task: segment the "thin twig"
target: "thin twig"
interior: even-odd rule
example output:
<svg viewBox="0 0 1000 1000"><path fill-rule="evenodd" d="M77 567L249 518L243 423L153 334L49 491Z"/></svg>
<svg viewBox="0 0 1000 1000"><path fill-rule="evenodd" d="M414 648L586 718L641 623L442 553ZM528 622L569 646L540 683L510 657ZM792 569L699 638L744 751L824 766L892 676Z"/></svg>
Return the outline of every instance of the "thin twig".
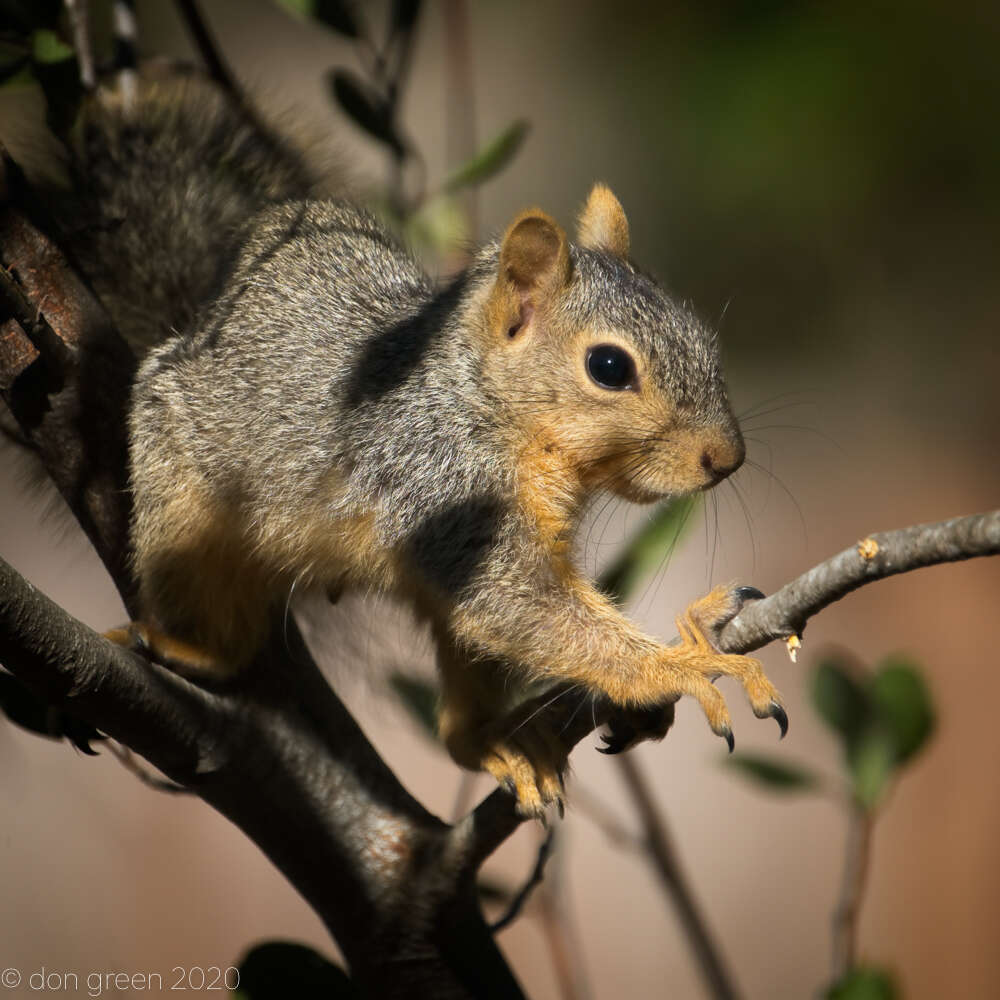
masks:
<svg viewBox="0 0 1000 1000"><path fill-rule="evenodd" d="M725 652L742 653L753 651L776 639L801 635L809 618L855 589L876 580L927 566L1000 553L1000 514L1000 510L874 534L809 570L767 598L750 604L720 632L719 645Z"/></svg>
<svg viewBox="0 0 1000 1000"><path fill-rule="evenodd" d="M443 6L445 38L447 100L446 111L447 152L449 169L456 169L471 158L476 151L474 79L470 54L468 9L466 0L446 0ZM479 226L479 200L476 185L470 185L459 198L467 218L469 241L476 242Z"/></svg>
<svg viewBox="0 0 1000 1000"><path fill-rule="evenodd" d="M586 965L572 918L567 907L564 859L561 855L553 860L550 876L538 889L539 916L549 949L562 1000L589 1000L593 995L586 973Z"/></svg>
<svg viewBox="0 0 1000 1000"><path fill-rule="evenodd" d="M544 876L545 865L554 848L556 828L552 826L547 832L539 847L535 865L527 881L512 901L506 913L489 926L492 932L498 933L514 921L519 915L532 892L541 882Z"/></svg>
<svg viewBox="0 0 1000 1000"><path fill-rule="evenodd" d="M70 25L74 48L78 62L80 82L84 90L89 92L96 87L96 75L94 58L90 35L88 0L64 0Z"/></svg>
<svg viewBox="0 0 1000 1000"><path fill-rule="evenodd" d="M738 995L722 958L681 869L665 819L658 809L652 792L634 756L630 754L624 754L616 758L623 778L631 794L648 838L649 856L663 884L675 905L679 919L712 995L717 1000L734 1000Z"/></svg>
<svg viewBox="0 0 1000 1000"><path fill-rule="evenodd" d="M451 814L453 822L465 815L471 805L473 793L481 773L462 770L460 780Z"/></svg>
<svg viewBox="0 0 1000 1000"><path fill-rule="evenodd" d="M858 920L867 876L874 819L873 814L860 803L852 799L850 806L843 875L839 900L833 916L833 971L834 983L842 979L855 963Z"/></svg>
<svg viewBox="0 0 1000 1000"><path fill-rule="evenodd" d="M195 0L176 0L177 6L208 73L238 104L245 105L245 97L238 82L223 58L201 13Z"/></svg>
<svg viewBox="0 0 1000 1000"><path fill-rule="evenodd" d="M191 790L168 779L162 779L137 762L134 755L128 747L113 740L108 740L105 744L113 756L129 771L144 784L158 791L173 794L193 794Z"/></svg>
<svg viewBox="0 0 1000 1000"><path fill-rule="evenodd" d="M639 852L647 851L647 841L640 835L630 830L619 821L615 812L596 795L578 782L574 785L570 808L590 821L617 847Z"/></svg>

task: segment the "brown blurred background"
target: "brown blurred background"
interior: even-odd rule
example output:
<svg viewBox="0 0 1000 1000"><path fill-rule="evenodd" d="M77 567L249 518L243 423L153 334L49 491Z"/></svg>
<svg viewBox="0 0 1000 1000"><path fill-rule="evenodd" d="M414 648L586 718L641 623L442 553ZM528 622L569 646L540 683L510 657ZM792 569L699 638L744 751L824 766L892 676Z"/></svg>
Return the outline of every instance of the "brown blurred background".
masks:
<svg viewBox="0 0 1000 1000"><path fill-rule="evenodd" d="M1000 213L1000 8L970 0L821 4L782 2L640 4L470 3L475 113L481 140L525 116L533 131L514 163L480 192L483 236L528 204L540 204L568 225L594 179L608 181L631 216L634 258L721 329L736 408L769 411L746 422L751 456L763 469L744 468L733 485L724 484L633 610L647 627L669 637L675 612L712 583L738 577L767 591L868 533L1000 506L1000 253L997 236ZM901 649L924 665L939 711L938 735L888 799L876 830L870 882L861 919L861 956L894 968L908 998L993 997L1000 977L1000 790L995 708L1000 695L1000 562L982 560L928 570L872 585L823 613L809 627L797 666L778 647L764 651L765 666L786 696L792 729L780 746L774 724L755 721L735 686L721 682L734 714L737 744L839 774L839 750L808 703L807 680L816 652L835 642L869 662ZM317 919L243 835L199 801L145 789L106 753L90 759L0 722L0 964L23 970L169 972L176 966L228 966L258 938L293 938L337 954ZM719 765L723 752L693 704L682 704L668 740L637 752L672 826L683 861L734 977L748 998L811 997L830 974L830 924L842 863L846 819L835 802L817 795L779 797L750 786ZM593 997L700 997L706 995L673 913L642 858L613 844L581 809L570 807L554 872L564 888ZM320 156L335 152L364 187L378 189L385 173L381 152L335 110L325 91L323 72L354 60L344 41L261 0L203 0L203 9L240 78L281 122L304 122ZM84 540L48 519L4 452L0 491L0 554L64 607L99 629L122 621L124 611ZM383 608L390 640L363 625L351 654L362 669L338 670L335 682L390 765L429 809L450 816L461 774L371 681L410 627L399 613ZM441 5L426 3L405 105L405 123L426 157L431 186L447 172L445 36ZM499 939L531 997L560 996L541 923L532 907ZM572 757L579 800L599 798L632 829L637 827L613 762L593 752L591 738ZM145 50L193 55L168 2L137 3ZM589 568L599 566L646 514L617 508L600 516L584 553ZM527 827L490 864L492 876L514 883L531 869L539 833ZM34 98L25 90L0 101L4 138L17 153L31 138L12 125Z"/></svg>

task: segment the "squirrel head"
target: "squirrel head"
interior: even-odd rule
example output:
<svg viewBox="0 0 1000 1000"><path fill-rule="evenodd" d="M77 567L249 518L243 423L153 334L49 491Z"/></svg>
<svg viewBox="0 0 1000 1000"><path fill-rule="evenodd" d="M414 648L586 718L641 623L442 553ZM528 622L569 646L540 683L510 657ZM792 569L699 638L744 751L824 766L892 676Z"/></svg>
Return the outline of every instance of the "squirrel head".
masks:
<svg viewBox="0 0 1000 1000"><path fill-rule="evenodd" d="M743 438L729 404L715 336L629 261L629 227L620 203L606 186L594 186L580 215L575 246L552 218L536 208L520 213L509 226L500 244L494 280L484 312L486 359L483 367L492 397L504 403L513 432L527 444L543 442L588 493L603 488L642 503L710 488L741 466L745 452Z"/></svg>

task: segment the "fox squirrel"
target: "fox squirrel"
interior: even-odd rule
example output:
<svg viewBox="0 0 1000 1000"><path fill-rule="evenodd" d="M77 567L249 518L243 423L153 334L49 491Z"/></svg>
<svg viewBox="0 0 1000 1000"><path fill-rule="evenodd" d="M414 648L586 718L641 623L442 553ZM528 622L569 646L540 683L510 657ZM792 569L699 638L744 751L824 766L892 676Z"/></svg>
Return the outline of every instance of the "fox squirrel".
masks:
<svg viewBox="0 0 1000 1000"><path fill-rule="evenodd" d="M453 758L466 768L487 770L514 795L525 816L562 802L566 753L541 714L512 726L505 714L509 681L570 685L617 707L610 748L665 733L680 695L697 697L714 732L732 742L730 716L713 679L726 674L742 681L755 714L788 725L778 694L755 659L720 653L712 636L757 590L721 586L693 604L679 620L681 643L669 647L643 634L575 567L570 549L586 500L602 489L642 504L710 488L741 466L745 445L729 403L713 335L630 262L626 214L607 186L595 185L581 211L575 242L541 209L524 211L453 280L439 289L375 217L348 201L313 199L309 174L298 155L212 89L144 86L134 110L94 102L85 115L70 157L72 192L61 213L72 253L143 360L133 390L130 429L134 564L140 586L142 621L111 635L192 676L227 677L251 660L293 587L390 592L409 604L435 637L442 684L439 730Z"/></svg>

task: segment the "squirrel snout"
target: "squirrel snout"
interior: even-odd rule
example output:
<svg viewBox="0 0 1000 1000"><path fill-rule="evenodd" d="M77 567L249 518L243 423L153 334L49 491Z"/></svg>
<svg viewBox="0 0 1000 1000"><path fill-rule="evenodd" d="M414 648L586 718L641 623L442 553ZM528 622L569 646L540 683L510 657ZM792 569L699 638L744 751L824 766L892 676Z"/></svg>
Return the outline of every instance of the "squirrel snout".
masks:
<svg viewBox="0 0 1000 1000"><path fill-rule="evenodd" d="M708 489L714 486L733 473L742 465L745 457L745 445L740 434L733 438L715 441L703 448L700 460L701 467L709 477L703 488Z"/></svg>

